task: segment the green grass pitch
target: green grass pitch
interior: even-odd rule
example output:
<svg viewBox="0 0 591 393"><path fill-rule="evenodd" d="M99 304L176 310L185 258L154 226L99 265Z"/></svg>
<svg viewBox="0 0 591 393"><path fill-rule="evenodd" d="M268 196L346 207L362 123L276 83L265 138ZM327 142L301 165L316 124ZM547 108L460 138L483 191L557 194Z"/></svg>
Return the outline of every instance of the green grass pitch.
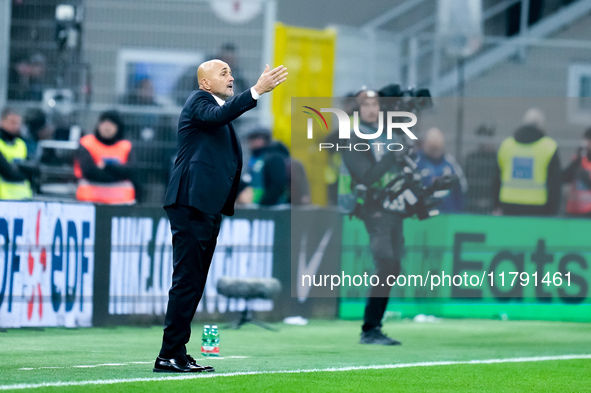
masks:
<svg viewBox="0 0 591 393"><path fill-rule="evenodd" d="M366 346L358 344L360 322L346 321L313 321L307 326L290 326L279 324L280 332L270 332L255 326L246 326L239 330L221 329L221 359L204 359L199 355L201 325L193 325L194 337L188 349L198 360L216 366L216 374L181 376L174 374L156 374L152 372L152 365L159 348L162 332L161 327L130 327L75 329L48 328L40 330L26 329L13 329L0 333L0 391L99 392L241 391L254 392L347 392L370 391L463 392L485 391L490 392L578 392L591 391L591 324L557 322L467 320L443 320L437 323L389 322L383 327L386 333L404 343L399 347ZM499 359L493 363L465 363L471 360ZM553 359L562 355L579 355L572 359Z"/></svg>

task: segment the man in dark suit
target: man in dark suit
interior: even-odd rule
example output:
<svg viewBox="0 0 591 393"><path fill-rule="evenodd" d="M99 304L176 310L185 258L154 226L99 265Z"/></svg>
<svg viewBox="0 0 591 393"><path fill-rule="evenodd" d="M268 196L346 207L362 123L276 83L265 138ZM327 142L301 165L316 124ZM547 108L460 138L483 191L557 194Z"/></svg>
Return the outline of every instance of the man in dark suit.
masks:
<svg viewBox="0 0 591 393"><path fill-rule="evenodd" d="M255 107L259 96L271 91L287 79L286 67L280 66L270 70L268 64L255 85L226 102L226 98L233 97L233 79L229 65L220 60L210 60L200 65L197 71L199 90L192 92L185 104L180 116L178 130L178 152L165 198L164 206L170 221L173 238L173 274L166 316L162 346L154 367L154 372L191 372L214 371L213 366L199 366L185 350L191 334L190 325L204 290L206 280L219 232L222 214L230 216L234 214L234 203L236 198L242 166L242 156L241 149L231 122L245 112Z"/></svg>

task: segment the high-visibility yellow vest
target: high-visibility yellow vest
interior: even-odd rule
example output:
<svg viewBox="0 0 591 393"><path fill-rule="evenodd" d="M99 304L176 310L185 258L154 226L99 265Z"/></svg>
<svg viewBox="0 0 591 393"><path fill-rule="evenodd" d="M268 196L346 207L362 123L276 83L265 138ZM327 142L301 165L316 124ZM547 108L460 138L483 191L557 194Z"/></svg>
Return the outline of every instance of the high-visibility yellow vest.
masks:
<svg viewBox="0 0 591 393"><path fill-rule="evenodd" d="M504 140L499 149L497 157L501 175L501 184L499 200L503 203L540 206L546 204L548 198L547 189L548 166L557 148L557 143L549 137L543 137L534 143L526 144L519 143L511 137Z"/></svg>
<svg viewBox="0 0 591 393"><path fill-rule="evenodd" d="M32 190L28 180L13 182L6 181L4 178L0 177L0 200L13 200L32 199ZM20 138L15 138L13 143L10 144L0 138L0 152L9 163L12 163L25 160L27 156L27 150L25 142Z"/></svg>

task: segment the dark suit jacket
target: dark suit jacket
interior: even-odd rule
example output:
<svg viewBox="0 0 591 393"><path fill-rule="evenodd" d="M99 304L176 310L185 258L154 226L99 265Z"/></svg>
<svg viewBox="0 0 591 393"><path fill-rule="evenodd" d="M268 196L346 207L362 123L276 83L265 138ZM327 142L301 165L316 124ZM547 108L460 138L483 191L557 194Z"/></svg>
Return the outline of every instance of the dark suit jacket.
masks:
<svg viewBox="0 0 591 393"><path fill-rule="evenodd" d="M184 106L179 119L178 132L178 151L165 197L164 207L176 204L193 207L207 214L216 214L233 215L242 166L242 152L231 122L246 111L255 107L257 102L252 97L250 90L247 90L220 106L209 92L198 90L191 93Z"/></svg>

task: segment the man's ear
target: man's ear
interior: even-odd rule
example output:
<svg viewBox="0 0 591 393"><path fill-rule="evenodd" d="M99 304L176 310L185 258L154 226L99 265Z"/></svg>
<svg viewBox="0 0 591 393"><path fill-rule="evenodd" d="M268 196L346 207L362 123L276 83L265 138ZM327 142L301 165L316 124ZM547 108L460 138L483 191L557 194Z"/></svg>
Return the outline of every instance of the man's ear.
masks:
<svg viewBox="0 0 591 393"><path fill-rule="evenodd" d="M210 90L210 87L209 82L206 78L202 78L200 82L199 83L200 88L202 88L202 90Z"/></svg>

